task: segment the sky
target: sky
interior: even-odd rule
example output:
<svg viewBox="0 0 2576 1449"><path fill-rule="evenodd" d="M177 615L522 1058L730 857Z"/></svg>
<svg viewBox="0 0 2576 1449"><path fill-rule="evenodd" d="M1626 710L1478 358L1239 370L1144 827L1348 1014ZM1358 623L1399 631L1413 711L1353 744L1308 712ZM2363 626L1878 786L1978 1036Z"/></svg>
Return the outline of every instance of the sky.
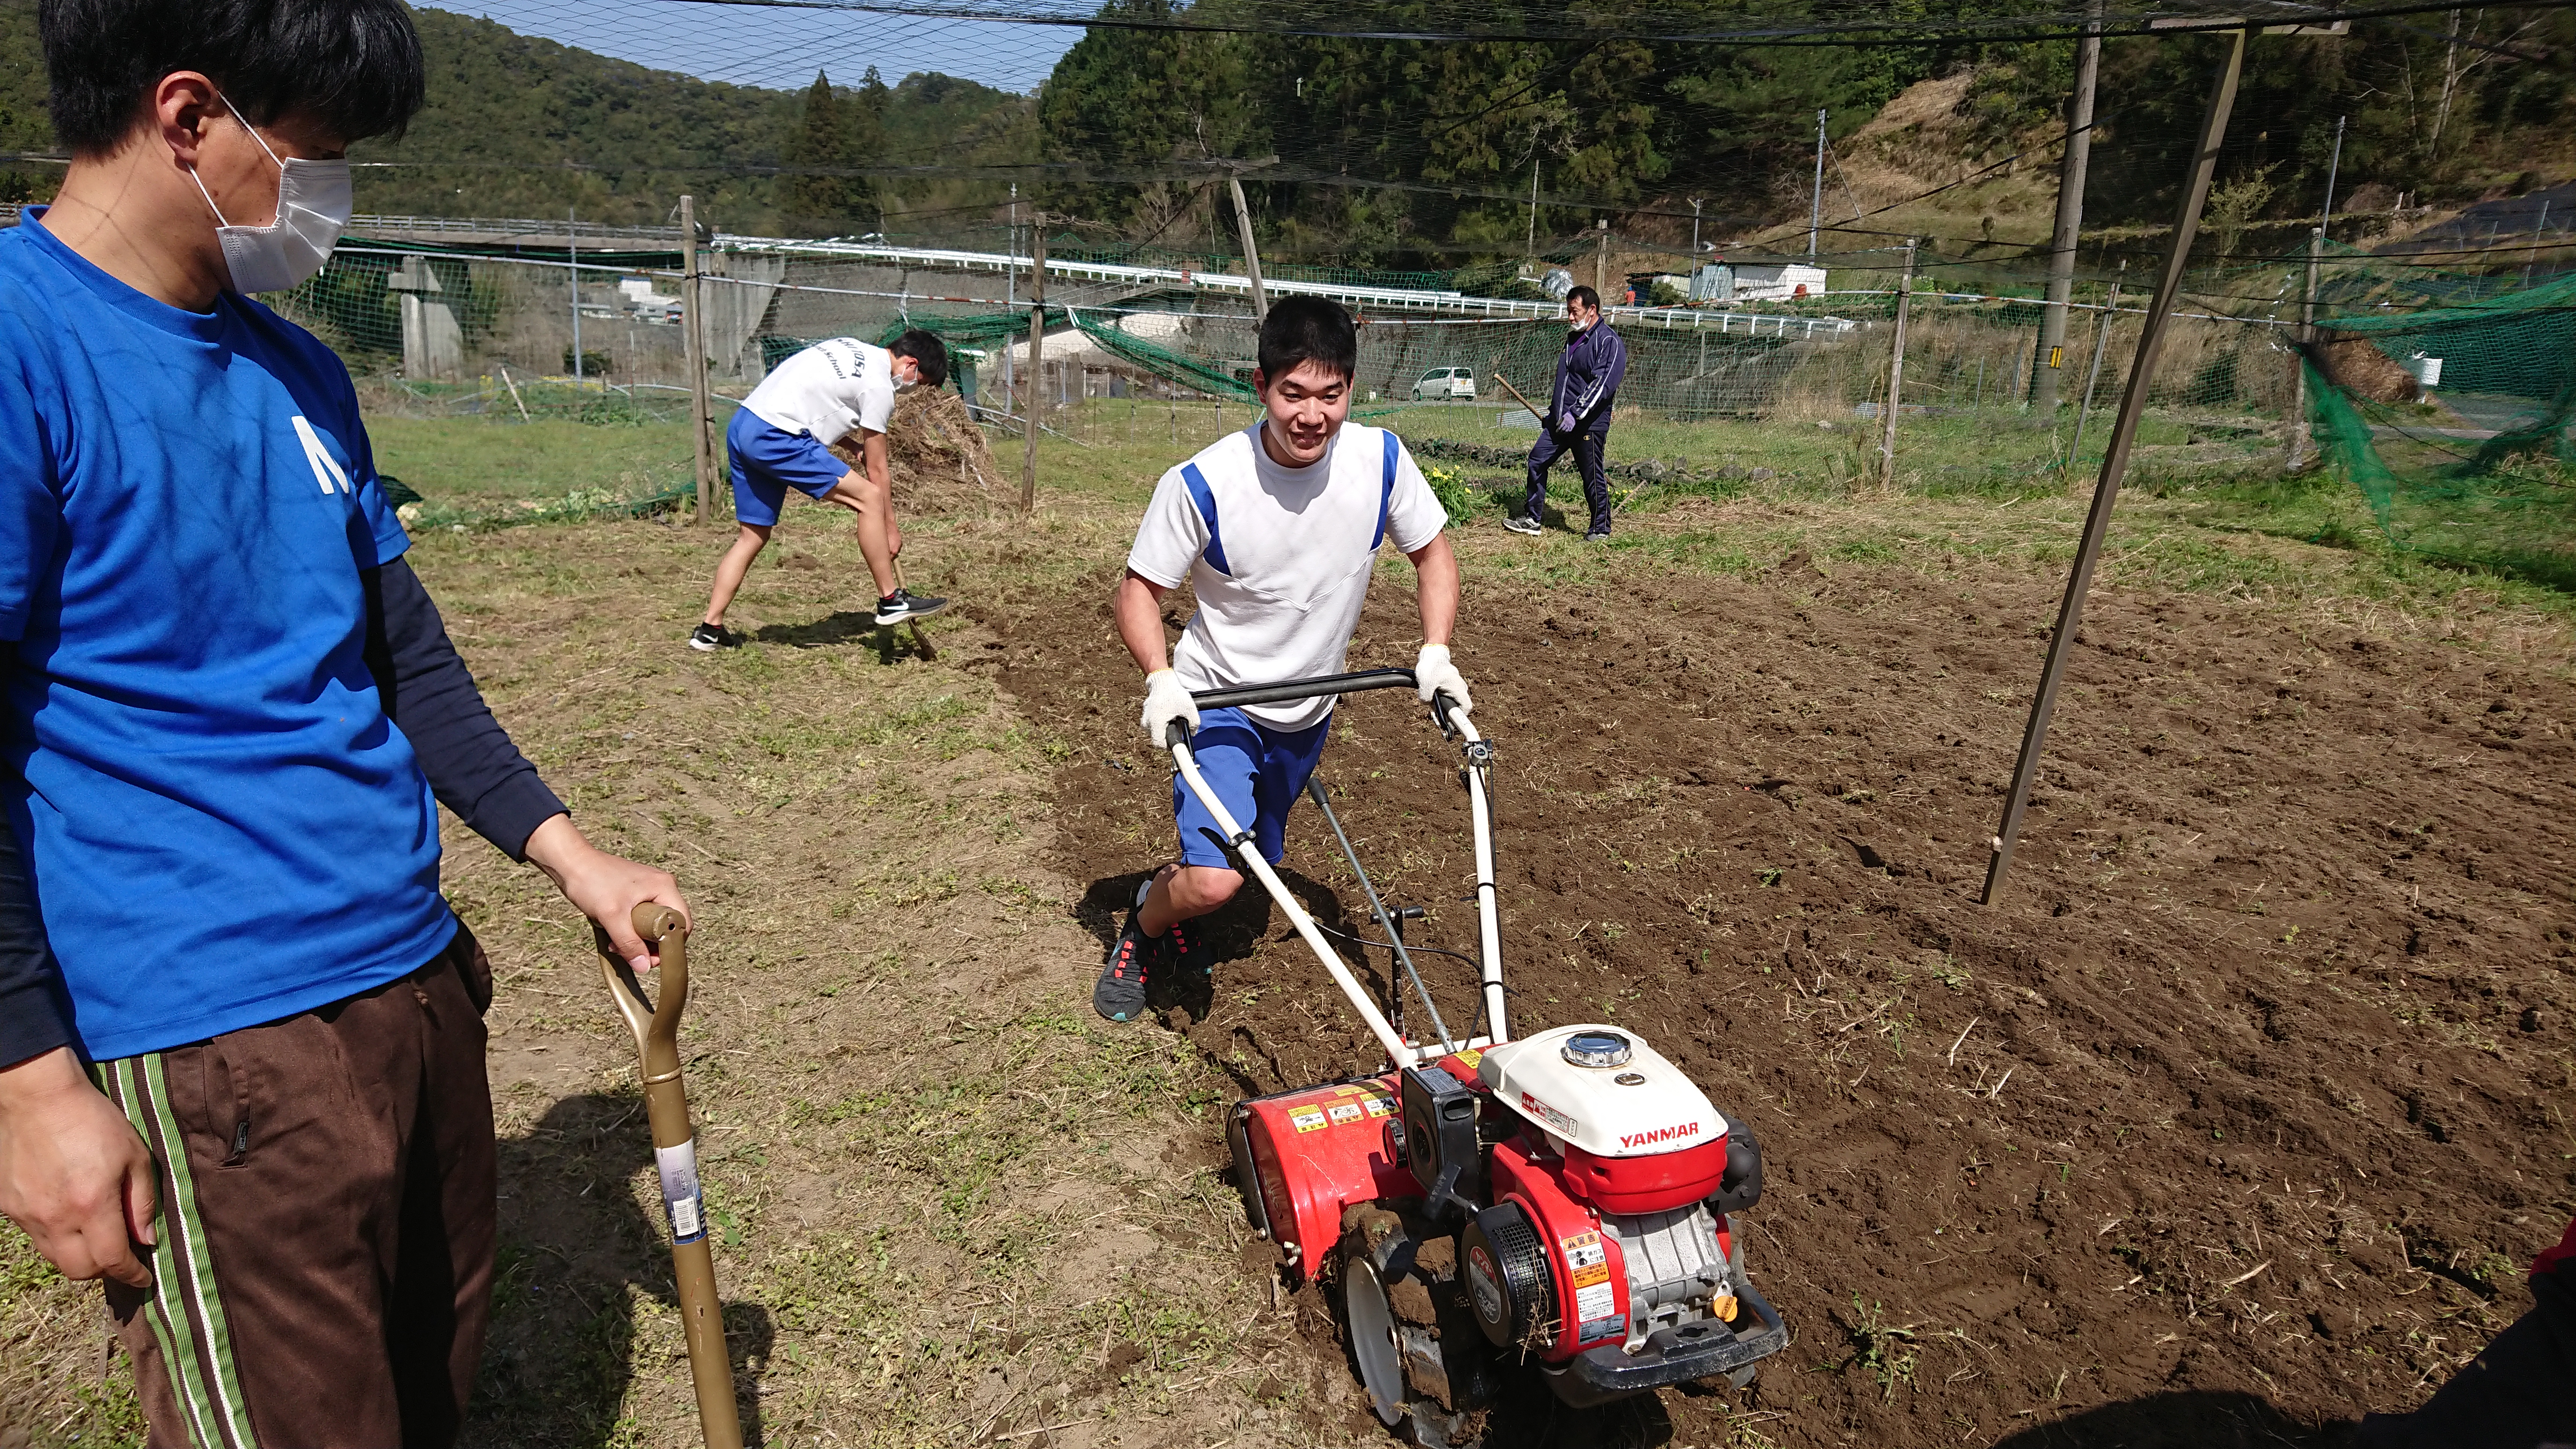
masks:
<svg viewBox="0 0 2576 1449"><path fill-rule="evenodd" d="M781 89L805 87L822 68L839 84L855 83L871 64L889 85L916 71L936 71L1016 92L1031 92L1083 32L1078 27L1017 25L803 8L690 3L685 0L471 0L432 7L485 17L515 30L636 63L716 81Z"/></svg>

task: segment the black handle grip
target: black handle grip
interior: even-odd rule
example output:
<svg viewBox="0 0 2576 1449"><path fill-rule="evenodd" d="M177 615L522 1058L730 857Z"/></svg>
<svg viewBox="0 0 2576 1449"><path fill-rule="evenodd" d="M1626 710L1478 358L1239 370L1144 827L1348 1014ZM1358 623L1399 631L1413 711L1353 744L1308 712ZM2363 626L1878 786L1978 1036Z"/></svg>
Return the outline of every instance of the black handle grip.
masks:
<svg viewBox="0 0 2576 1449"><path fill-rule="evenodd" d="M1385 668L1273 683L1194 692L1191 698L1203 709L1275 703L1393 688L1417 689L1415 673L1409 669Z"/></svg>

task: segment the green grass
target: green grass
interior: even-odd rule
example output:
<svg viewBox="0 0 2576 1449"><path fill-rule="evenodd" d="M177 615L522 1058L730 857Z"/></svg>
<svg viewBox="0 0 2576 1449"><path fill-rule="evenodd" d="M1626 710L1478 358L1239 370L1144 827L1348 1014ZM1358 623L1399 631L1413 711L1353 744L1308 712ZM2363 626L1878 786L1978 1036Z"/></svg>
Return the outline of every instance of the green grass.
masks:
<svg viewBox="0 0 2576 1449"><path fill-rule="evenodd" d="M504 502L556 500L572 494L607 490L622 498L650 494L690 480L693 468L687 423L675 421L607 427L547 418L527 423L489 416L439 419L372 416L367 422L379 471L399 478L434 505L481 506Z"/></svg>
<svg viewBox="0 0 2576 1449"><path fill-rule="evenodd" d="M1620 419L1610 434L1613 463L1661 459L1677 471L1662 481L1613 480L1622 525L1613 553L1645 555L1670 567L1733 575L1756 573L1803 549L1828 569L1896 564L1939 571L1967 559L2060 569L2070 554L2110 417L2097 408L2081 458L2069 464L2073 412L2043 429L2011 409L1971 416L1900 415L1894 490L1877 489L1879 424L1866 418L1791 421ZM2144 420L2106 560L2107 578L2195 591L2355 597L2431 606L2466 592L2558 617L2576 616L2576 598L2538 571L2481 570L2391 546L2358 491L2322 473L2283 474L2277 440L2240 419L2157 413ZM421 492L439 517L545 502L535 521L554 521L568 495L631 499L689 478L686 425L506 421L485 417L371 419L380 465ZM1254 417L1247 404L1094 398L1051 415L1037 447L1037 472L1051 495L1139 511L1164 471ZM1534 435L1499 424L1500 407L1360 405L1360 416L1407 436L1524 450ZM1486 528L1520 505L1517 467L1435 460L1440 490L1462 527ZM1554 539L1484 559L1482 568L1541 582L1590 577L1600 565L1553 547ZM1581 518L1580 480L1564 465L1550 479L1552 504ZM1022 471L1018 438L992 436L1006 494Z"/></svg>

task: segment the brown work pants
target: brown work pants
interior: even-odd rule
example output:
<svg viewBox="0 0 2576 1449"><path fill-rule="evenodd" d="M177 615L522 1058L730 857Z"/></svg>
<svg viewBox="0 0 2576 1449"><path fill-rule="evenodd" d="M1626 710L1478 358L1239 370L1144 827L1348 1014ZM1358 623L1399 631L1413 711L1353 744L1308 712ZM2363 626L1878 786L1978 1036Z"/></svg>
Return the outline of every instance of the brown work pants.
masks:
<svg viewBox="0 0 2576 1449"><path fill-rule="evenodd" d="M108 1305L132 1362L153 1449L247 1449L256 1444L302 1449L446 1446L456 1437L485 1337L494 1259L496 1160L481 1011L490 1002L490 965L462 925L450 946L411 976L312 1011L181 1048L98 1064L99 1081L134 1123L159 1164L160 1214L150 1291L109 1284Z"/></svg>

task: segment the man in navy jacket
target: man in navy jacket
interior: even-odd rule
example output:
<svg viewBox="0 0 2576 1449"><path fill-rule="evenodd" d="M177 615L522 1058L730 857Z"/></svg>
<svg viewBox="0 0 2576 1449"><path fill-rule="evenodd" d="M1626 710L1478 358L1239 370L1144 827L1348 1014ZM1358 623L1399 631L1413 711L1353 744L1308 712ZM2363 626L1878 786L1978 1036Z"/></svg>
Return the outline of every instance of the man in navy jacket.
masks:
<svg viewBox="0 0 2576 1449"><path fill-rule="evenodd" d="M1548 417L1542 419L1542 435L1529 454L1527 506L1524 515L1505 521L1508 529L1533 536L1540 532L1547 477L1554 460L1570 449L1584 485L1590 516L1587 541L1606 541L1610 530L1610 505L1604 465L1607 434L1616 392L1628 363L1625 342L1602 319L1598 295L1588 286L1575 286L1567 295L1567 314L1572 329L1557 366Z"/></svg>

